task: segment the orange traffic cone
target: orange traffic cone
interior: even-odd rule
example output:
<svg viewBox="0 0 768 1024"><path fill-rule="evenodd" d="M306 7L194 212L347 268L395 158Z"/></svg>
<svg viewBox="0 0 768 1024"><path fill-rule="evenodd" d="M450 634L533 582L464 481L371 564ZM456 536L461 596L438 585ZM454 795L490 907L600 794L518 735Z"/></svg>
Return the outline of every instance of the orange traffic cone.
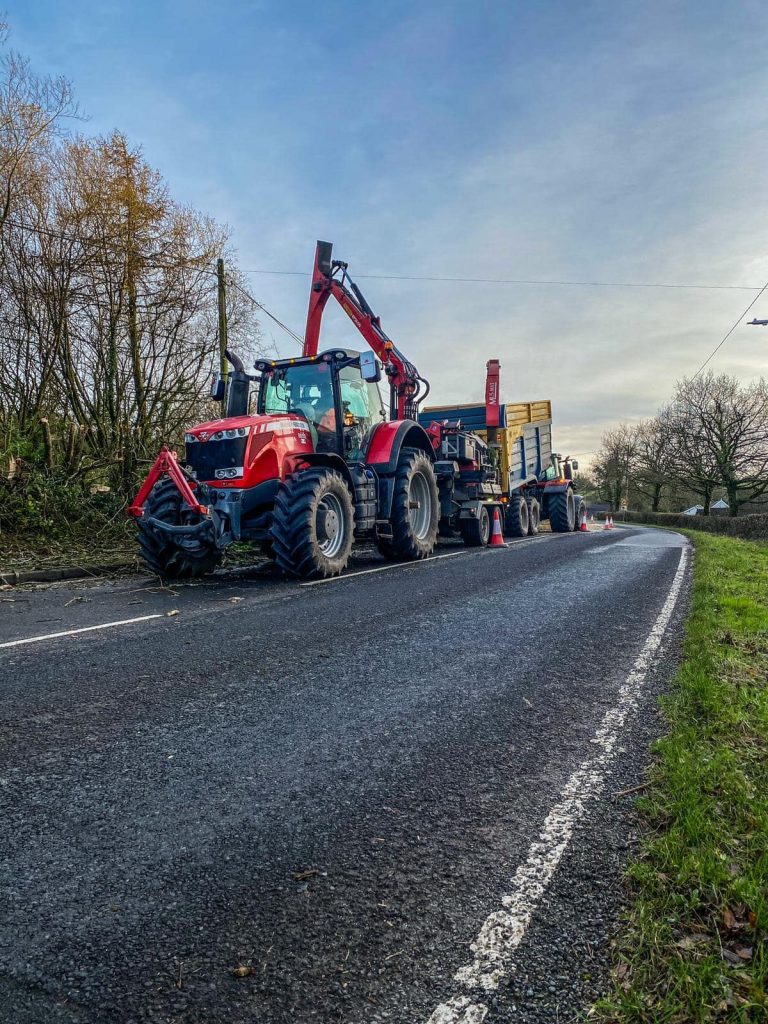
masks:
<svg viewBox="0 0 768 1024"><path fill-rule="evenodd" d="M489 547L505 547L507 546L503 539L500 517L498 507L495 507L494 510L492 530Z"/></svg>
<svg viewBox="0 0 768 1024"><path fill-rule="evenodd" d="M609 516L609 528L612 529L614 528L613 515Z"/></svg>
<svg viewBox="0 0 768 1024"><path fill-rule="evenodd" d="M608 514L606 513L604 520L603 530L607 530L611 528L610 525L610 518Z"/></svg>
<svg viewBox="0 0 768 1024"><path fill-rule="evenodd" d="M582 505L581 511L580 524L579 528L580 532L588 532L586 508Z"/></svg>

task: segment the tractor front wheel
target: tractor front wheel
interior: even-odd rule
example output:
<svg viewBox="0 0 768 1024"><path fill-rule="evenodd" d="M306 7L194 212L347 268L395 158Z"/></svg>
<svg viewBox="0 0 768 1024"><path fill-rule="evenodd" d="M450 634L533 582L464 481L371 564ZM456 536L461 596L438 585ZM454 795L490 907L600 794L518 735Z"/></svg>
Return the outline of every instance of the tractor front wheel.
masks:
<svg viewBox="0 0 768 1024"><path fill-rule="evenodd" d="M399 457L394 483L391 518L392 537L377 539L378 549L385 557L394 560L418 560L429 556L434 549L438 535L439 501L437 484L432 462L424 452L418 449L404 448Z"/></svg>
<svg viewBox="0 0 768 1024"><path fill-rule="evenodd" d="M271 533L274 557L279 567L288 574L302 578L335 576L342 572L348 563L353 542L354 524L354 509L351 495L346 482L339 472L326 468L311 468L294 473L283 483L276 497L272 520Z"/></svg>
<svg viewBox="0 0 768 1024"><path fill-rule="evenodd" d="M143 517L137 520L140 555L151 571L161 578L177 580L195 578L214 571L221 562L222 554L213 543L213 524L207 534L171 535L152 524L151 519L173 526L196 525L202 521L202 517L184 504L180 493L170 477L163 477L154 486L145 504Z"/></svg>
<svg viewBox="0 0 768 1024"><path fill-rule="evenodd" d="M550 525L553 532L562 533L573 532L576 520L574 492L569 486L566 491L549 496L548 503L548 508Z"/></svg>

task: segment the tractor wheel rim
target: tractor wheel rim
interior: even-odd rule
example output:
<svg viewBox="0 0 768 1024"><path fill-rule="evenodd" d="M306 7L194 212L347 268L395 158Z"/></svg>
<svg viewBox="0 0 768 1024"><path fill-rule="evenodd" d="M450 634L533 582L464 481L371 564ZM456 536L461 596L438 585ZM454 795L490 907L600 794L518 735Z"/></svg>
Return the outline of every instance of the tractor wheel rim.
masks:
<svg viewBox="0 0 768 1024"><path fill-rule="evenodd" d="M319 548L327 558L335 558L343 548L346 538L346 522L341 501L335 494L327 493L321 499L318 504L316 514L316 533Z"/></svg>
<svg viewBox="0 0 768 1024"><path fill-rule="evenodd" d="M424 474L418 470L411 478L408 491L408 518L412 534L417 540L424 540L429 534L432 517L432 494L427 480Z"/></svg>

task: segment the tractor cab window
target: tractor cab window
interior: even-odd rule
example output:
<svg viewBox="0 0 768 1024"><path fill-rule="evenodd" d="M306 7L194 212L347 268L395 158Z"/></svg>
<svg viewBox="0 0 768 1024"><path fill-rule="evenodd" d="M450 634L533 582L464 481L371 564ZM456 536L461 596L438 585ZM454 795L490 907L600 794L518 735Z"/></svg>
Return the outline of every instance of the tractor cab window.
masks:
<svg viewBox="0 0 768 1024"><path fill-rule="evenodd" d="M331 365L325 362L275 368L271 374L265 375L263 412L267 413L290 412L295 411L301 414L308 420L315 450L336 450L336 422Z"/></svg>
<svg viewBox="0 0 768 1024"><path fill-rule="evenodd" d="M359 366L346 366L339 371L345 451L345 457L350 461L362 460L362 450L364 438L374 424L382 421L386 418L377 384L362 379Z"/></svg>

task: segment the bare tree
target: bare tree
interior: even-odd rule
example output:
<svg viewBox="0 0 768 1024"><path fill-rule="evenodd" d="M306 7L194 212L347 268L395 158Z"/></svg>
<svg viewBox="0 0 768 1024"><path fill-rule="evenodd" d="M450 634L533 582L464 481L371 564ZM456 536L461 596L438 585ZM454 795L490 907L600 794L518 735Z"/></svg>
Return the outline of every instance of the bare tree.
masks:
<svg viewBox="0 0 768 1024"><path fill-rule="evenodd" d="M637 440L635 430L627 425L620 426L603 434L600 446L592 465L592 474L599 490L599 494L616 510L629 501L630 489L634 473L637 455Z"/></svg>
<svg viewBox="0 0 768 1024"><path fill-rule="evenodd" d="M676 436L675 459L686 483L703 496L707 515L714 487L721 484L726 490L731 515L736 517L740 506L749 501L754 501L768 492L768 386L763 378L743 388L734 377L709 373L701 377L682 381L678 384L672 407Z"/></svg>
<svg viewBox="0 0 768 1024"><path fill-rule="evenodd" d="M40 76L34 72L28 60L11 50L6 52L0 61L0 229L14 210L14 204L25 196L27 183L34 178L34 166L36 158L54 136L62 132L65 119L80 116L70 83L63 77ZM8 33L6 24L0 21L0 45L5 43Z"/></svg>
<svg viewBox="0 0 768 1024"><path fill-rule="evenodd" d="M659 512L664 491L669 488L672 457L672 435L667 414L664 410L656 417L642 421L634 428L635 453L632 466L634 487L644 497L650 501L652 512Z"/></svg>

